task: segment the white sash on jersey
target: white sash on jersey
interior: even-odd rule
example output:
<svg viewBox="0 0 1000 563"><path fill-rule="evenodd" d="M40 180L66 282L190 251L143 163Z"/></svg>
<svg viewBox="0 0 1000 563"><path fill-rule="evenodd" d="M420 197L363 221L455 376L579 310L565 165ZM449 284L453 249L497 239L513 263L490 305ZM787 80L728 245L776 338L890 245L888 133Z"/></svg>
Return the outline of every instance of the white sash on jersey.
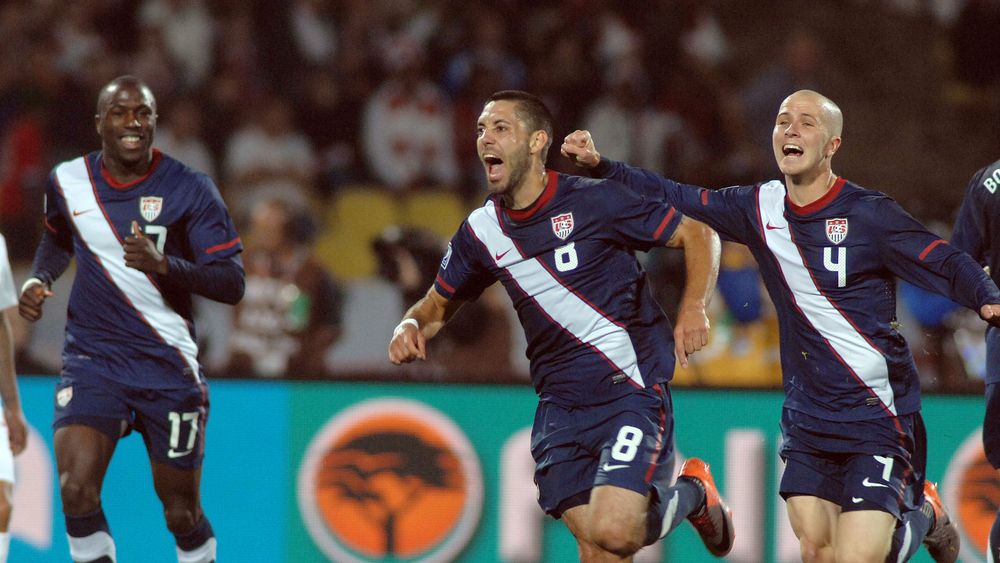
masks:
<svg viewBox="0 0 1000 563"><path fill-rule="evenodd" d="M195 380L200 380L200 371L197 359L198 349L189 331L186 320L174 311L165 301L160 291L146 274L125 265L123 246L112 226L107 220L96 196L84 158L81 157L57 166L55 173L65 199L68 212L67 218L73 222L82 241L96 258L110 278L152 330L168 345L176 349L191 369ZM138 217L139 209L137 201L136 211Z"/></svg>
<svg viewBox="0 0 1000 563"><path fill-rule="evenodd" d="M885 357L869 343L818 288L809 273L798 248L792 241L790 230L784 215L786 189L778 180L761 185L759 192L759 205L762 224L771 226L763 230L767 246L779 264L781 273L792 294L792 299L802 312L803 316L828 343L846 364L867 386L873 390L888 410L895 416L894 394L889 383L888 368Z"/></svg>
<svg viewBox="0 0 1000 563"><path fill-rule="evenodd" d="M638 386L645 387L638 365L637 356L629 335L626 330L610 321L590 304L564 286L536 259L525 259L499 225L494 204L491 200L483 207L469 215L469 223L479 240L487 247L487 251L491 257L501 256L497 266L506 269L514 281L550 318L579 340L597 350Z"/></svg>

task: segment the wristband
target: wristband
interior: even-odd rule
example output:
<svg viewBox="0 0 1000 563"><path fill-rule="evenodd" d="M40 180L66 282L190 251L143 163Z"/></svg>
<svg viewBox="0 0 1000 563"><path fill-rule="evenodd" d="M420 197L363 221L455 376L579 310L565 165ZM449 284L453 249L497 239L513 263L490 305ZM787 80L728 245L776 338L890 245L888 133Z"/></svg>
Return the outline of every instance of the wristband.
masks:
<svg viewBox="0 0 1000 563"><path fill-rule="evenodd" d="M26 291L32 286L36 284L46 286L45 282L36 277L32 277L25 281L21 288L19 295L24 293Z"/></svg>
<svg viewBox="0 0 1000 563"><path fill-rule="evenodd" d="M404 326L410 324L419 331L420 329L419 324L417 320L412 318L406 318L401 321L395 328L393 333L394 335L400 333L403 329Z"/></svg>

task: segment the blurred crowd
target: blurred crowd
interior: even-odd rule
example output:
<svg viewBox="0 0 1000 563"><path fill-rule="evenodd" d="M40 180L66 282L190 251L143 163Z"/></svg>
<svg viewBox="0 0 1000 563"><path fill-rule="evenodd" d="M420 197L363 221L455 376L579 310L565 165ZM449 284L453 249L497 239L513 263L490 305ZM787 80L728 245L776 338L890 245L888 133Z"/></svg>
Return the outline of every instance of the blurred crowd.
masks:
<svg viewBox="0 0 1000 563"><path fill-rule="evenodd" d="M772 0L742 3L696 0L605 2L598 0L79 0L6 0L0 7L0 228L21 271L28 268L41 228L42 186L54 163L99 148L92 118L98 89L118 74L137 74L151 86L159 103L158 148L215 178L247 241L248 298L233 311L202 303L206 364L218 375L349 377L390 371L383 350L398 316L428 284L447 238L469 208L483 199L484 177L474 146L474 125L485 98L496 90L518 87L542 96L555 113L557 139L576 128L590 129L605 155L659 171L689 183L720 187L775 176L768 138L777 104L795 88L815 88L839 102L846 112L845 143L836 172L895 197L922 220L950 221L966 180L974 170L997 158L1000 131L1000 51L989 43L1000 25L999 0L863 0L802 3ZM695 384L775 385L779 382L773 317L750 258L735 245L726 249L716 308L717 343L681 381ZM516 323L488 294L440 346L449 360L405 372L415 379L527 380ZM969 384L975 337L955 338L969 324L955 310L931 318L903 309L914 318L910 337L928 341L922 362L930 386L959 389ZM683 262L667 250L645 257L665 309L676 300ZM56 369L44 337L23 333L23 364L44 372ZM571 164L553 154L550 167L572 173ZM411 237L418 258L396 257ZM420 206L422 194L436 194L436 203ZM403 277L412 264L416 290ZM347 205L365 193L360 209Z"/></svg>

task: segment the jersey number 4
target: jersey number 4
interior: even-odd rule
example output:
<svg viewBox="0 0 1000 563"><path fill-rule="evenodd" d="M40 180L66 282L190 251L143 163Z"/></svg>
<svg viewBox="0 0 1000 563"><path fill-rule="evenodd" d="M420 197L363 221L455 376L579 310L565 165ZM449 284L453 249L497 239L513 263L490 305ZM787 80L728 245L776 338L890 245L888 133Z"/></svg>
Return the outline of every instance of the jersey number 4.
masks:
<svg viewBox="0 0 1000 563"><path fill-rule="evenodd" d="M847 271L847 249L843 247L824 247L823 260L824 266L828 271L837 273L837 287L846 287ZM834 250L838 251L836 257L834 257Z"/></svg>

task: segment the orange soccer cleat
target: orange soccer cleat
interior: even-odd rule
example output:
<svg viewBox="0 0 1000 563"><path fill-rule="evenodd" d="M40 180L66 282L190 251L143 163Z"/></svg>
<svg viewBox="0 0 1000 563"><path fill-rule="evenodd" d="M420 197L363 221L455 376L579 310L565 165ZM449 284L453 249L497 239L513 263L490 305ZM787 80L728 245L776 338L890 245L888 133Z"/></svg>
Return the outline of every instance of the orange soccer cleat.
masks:
<svg viewBox="0 0 1000 563"><path fill-rule="evenodd" d="M932 558L939 563L954 563L957 559L960 547L960 537L957 529L946 511L937 491L937 485L925 479L924 488L925 500L932 506L935 518L935 522L933 527L924 538L923 542Z"/></svg>
<svg viewBox="0 0 1000 563"><path fill-rule="evenodd" d="M705 504L700 510L688 516L688 519L696 529L707 549L715 556L721 557L727 554L732 548L735 537L731 511L721 497L715 485L707 463L697 458L689 458L680 469L679 478L683 477L695 480L701 485L705 493Z"/></svg>

